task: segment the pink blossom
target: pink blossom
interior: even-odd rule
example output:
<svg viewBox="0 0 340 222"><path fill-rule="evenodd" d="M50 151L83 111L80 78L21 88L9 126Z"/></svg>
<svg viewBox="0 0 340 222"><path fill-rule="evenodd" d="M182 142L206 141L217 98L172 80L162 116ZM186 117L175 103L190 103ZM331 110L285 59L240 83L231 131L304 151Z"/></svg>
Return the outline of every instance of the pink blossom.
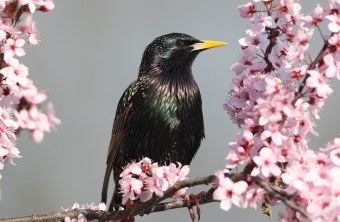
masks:
<svg viewBox="0 0 340 222"><path fill-rule="evenodd" d="M36 126L33 120L31 119L27 110L22 110L19 112L15 111L15 115L18 120L19 126L22 128L26 129L33 130Z"/></svg>
<svg viewBox="0 0 340 222"><path fill-rule="evenodd" d="M328 85L326 82L326 79L318 72L314 70L311 70L307 72L310 75L307 80L306 83L307 86L316 90L316 94L320 97L326 99L333 91Z"/></svg>
<svg viewBox="0 0 340 222"><path fill-rule="evenodd" d="M242 49L241 59L231 67L236 74L233 80L233 86L229 93L230 97L224 107L229 113L233 121L241 128L242 132L238 134L236 140L229 143L230 150L227 156L227 169L233 168L237 170L245 166L249 167L253 161L256 165L250 175L244 175L250 186L242 197L241 206L246 207L250 205L257 207L259 200L264 199L272 203L277 203L277 199L264 191L257 193L257 185L251 183L252 176L259 176L265 181L273 185L272 177L283 179L285 191L295 197L291 199L305 209L309 215L308 219L288 208L286 214L280 213L281 221L311 221L315 222L330 221L336 221L340 219L340 180L338 176L340 172L340 142L336 140L320 152L315 152L310 148L309 137L310 133L318 135L314 130L314 120L319 117L318 113L325 103L332 90L328 84L328 79L335 77L339 78L340 44L339 24L338 23L340 4L339 0L328 0L326 6L318 5L309 17L302 14L302 8L299 0L279 0L272 10L267 5L271 3L254 0L239 7L241 16L249 19L250 28L239 42ZM327 49L321 51L322 60L312 60L309 50L309 46L314 35L313 25L320 27L325 17L330 21L329 28L332 33L321 33L324 40L328 42ZM265 10L269 10L271 19L261 22L262 13L257 8L264 3ZM259 37L271 40L272 46L269 51L266 45L260 46ZM221 207L227 210L231 207L231 198L226 202ZM221 182L212 186L217 189L221 189ZM219 181L224 180L224 174L218 174ZM225 193L220 192L220 201ZM249 136L243 132L248 132Z"/></svg>
<svg viewBox="0 0 340 222"><path fill-rule="evenodd" d="M142 174L141 164L133 162L131 163L126 166L125 166L123 171L120 175L120 177L124 177L130 175L134 175L138 176Z"/></svg>
<svg viewBox="0 0 340 222"><path fill-rule="evenodd" d="M333 14L335 15L329 15L325 17L331 22L328 25L328 29L332 32L336 33L340 31L340 19L339 15Z"/></svg>
<svg viewBox="0 0 340 222"><path fill-rule="evenodd" d="M39 44L40 39L39 38L39 33L37 29L36 24L34 21L30 21L30 20L24 24L21 25L20 29L22 32L27 34L28 42L29 44L34 45L35 45Z"/></svg>
<svg viewBox="0 0 340 222"><path fill-rule="evenodd" d="M0 144L11 145L15 141L16 137L14 133L14 129L10 127L7 127L1 120L0 122Z"/></svg>
<svg viewBox="0 0 340 222"><path fill-rule="evenodd" d="M240 45L243 46L247 47L249 46L253 46L258 49L262 49L266 47L269 43L269 40L263 35L258 34L254 33L250 30L249 31L245 37L240 39L239 42Z"/></svg>
<svg viewBox="0 0 340 222"><path fill-rule="evenodd" d="M23 93L24 98L30 103L34 105L38 105L45 101L47 99L47 95L46 92L42 91L39 92L36 86L31 82L29 84L29 89L25 90Z"/></svg>
<svg viewBox="0 0 340 222"><path fill-rule="evenodd" d="M4 30L0 29L0 41L2 41L6 38L7 34ZM0 27L1 29L1 25Z"/></svg>
<svg viewBox="0 0 340 222"><path fill-rule="evenodd" d="M251 207L256 209L263 201L263 195L265 192L262 188L252 187L248 187L247 192L246 190L244 202L242 207L246 208L249 205Z"/></svg>
<svg viewBox="0 0 340 222"><path fill-rule="evenodd" d="M294 23L294 24L298 23L301 15L301 10L302 8L300 4L296 2L293 1L292 3L286 5L288 9L288 13L290 13L286 15L286 20Z"/></svg>
<svg viewBox="0 0 340 222"><path fill-rule="evenodd" d="M340 67L340 63L338 59L338 61L334 61L334 56L332 54L328 53L323 58L323 60L326 66L325 74L327 78L331 78L338 77L336 78L340 79L339 71Z"/></svg>
<svg viewBox="0 0 340 222"><path fill-rule="evenodd" d="M15 147L13 143L9 144L1 144L0 146L1 146L3 150L7 150L4 152L8 153L6 155L1 157L0 160L0 162L4 162L8 161L12 164L15 165L13 161L14 158L21 158L20 153L20 151Z"/></svg>
<svg viewBox="0 0 340 222"><path fill-rule="evenodd" d="M250 23L251 21L251 29L257 32L258 34L264 32L266 28L266 27L271 28L273 28L275 24L275 23L272 18L273 17L267 16L256 16L258 17L251 18Z"/></svg>
<svg viewBox="0 0 340 222"><path fill-rule="evenodd" d="M18 84L23 87L27 87L29 83L28 82L28 68L22 64L20 64L18 60L13 58L10 58L8 62L10 66L5 67L0 70L0 73L4 75L5 78L6 76L6 83L9 85L13 85Z"/></svg>
<svg viewBox="0 0 340 222"><path fill-rule="evenodd" d="M48 115L38 110L37 106L33 106L28 110L30 111L24 110L19 111L21 112L15 112L15 114L18 120L19 126L24 129L28 129L32 138L35 142L41 142L44 136L44 132L50 132L50 128L53 127L55 128L56 124L58 124L61 122L56 117L50 116L53 114L49 113Z"/></svg>
<svg viewBox="0 0 340 222"><path fill-rule="evenodd" d="M302 191L306 193L310 192L309 191L309 187L307 182L305 182L305 176L308 171L307 167L306 169L299 167L301 166L297 163L290 165L282 175L281 177L284 183L288 184L292 187L289 187L287 191L290 193L296 192L295 191L295 190Z"/></svg>
<svg viewBox="0 0 340 222"><path fill-rule="evenodd" d="M248 186L248 184L244 181L239 181L235 183L232 181L227 176L219 181L219 185L217 189L215 190L213 194L213 198L216 200L220 200L220 207L224 210L228 211L231 207L232 204L236 204L235 205L240 207L243 199L242 195L246 190Z"/></svg>
<svg viewBox="0 0 340 222"><path fill-rule="evenodd" d="M258 156L253 157L253 159L257 166L252 172L251 175L254 176L258 175L260 172L265 177L269 177L270 173L271 174L275 176L279 176L281 174L281 170L280 169L277 165L277 159L271 149L264 147L266 148L262 148Z"/></svg>
<svg viewBox="0 0 340 222"><path fill-rule="evenodd" d="M174 163L170 163L170 164L168 169L170 170L164 172L168 172L168 175L165 175L168 177L164 177L168 180L169 185L172 186L178 181L182 181L186 179L187 179L188 173L189 175L190 170L189 166L186 165L182 167L182 166L179 162L178 165L177 163L178 167Z"/></svg>
<svg viewBox="0 0 340 222"><path fill-rule="evenodd" d="M318 26L323 20L325 15L324 8L322 7L318 4L314 9L311 16L306 16L301 19L305 22L308 27L312 25Z"/></svg>
<svg viewBox="0 0 340 222"><path fill-rule="evenodd" d="M317 5L313 11L312 14L313 21L313 25L317 26L319 23L323 21L324 15L324 11L323 7L322 7L319 5Z"/></svg>
<svg viewBox="0 0 340 222"><path fill-rule="evenodd" d="M332 52L336 52L339 50L340 46L340 31L339 33L335 33L328 39L328 43L331 45L330 50ZM338 57L337 55L338 53L336 55L336 57Z"/></svg>
<svg viewBox="0 0 340 222"><path fill-rule="evenodd" d="M28 68L13 57L16 56L20 57L25 55L24 45L26 40L31 44L37 43L38 32L33 22L30 20L31 16L27 15L28 10L33 13L38 5L39 10L48 11L54 7L52 0L45 1L41 0L0 0L0 11L2 11L0 18L0 42L2 43L0 49L2 60L0 74L1 74L0 95L0 170L4 167L5 161L13 164L13 159L20 157L20 151L15 147L16 135L16 131L19 127L28 130L32 138L37 142L41 141L45 132L50 131L50 128L55 128L61 121L55 116L52 105L48 106L47 113L43 113L37 109L38 104L40 108L41 103L46 99L47 95L38 91L32 80L28 78ZM16 119L12 119L12 110L16 110L14 112ZM31 25L28 27L24 25L27 20ZM24 13L18 13L19 8L22 8Z"/></svg>
<svg viewBox="0 0 340 222"><path fill-rule="evenodd" d="M242 51L245 53L242 56L242 57L238 63L234 64L231 68L232 70L238 74L246 70L254 70L257 66L254 62L254 61L256 58L256 51L257 51L255 47L248 47Z"/></svg>
<svg viewBox="0 0 340 222"><path fill-rule="evenodd" d="M5 61L7 61L13 57L15 55L19 56L20 57L25 55L25 50L22 48L26 41L18 36L14 36L13 38L8 38L5 43L1 48L1 52L4 53L4 57Z"/></svg>
<svg viewBox="0 0 340 222"><path fill-rule="evenodd" d="M270 122L275 123L281 120L282 119L282 115L281 110L277 109L277 108L275 105L275 103L269 103L265 100L260 98L259 100L258 98L258 104L259 104L258 108L260 112L260 116L259 123L261 125L265 125Z"/></svg>
<svg viewBox="0 0 340 222"><path fill-rule="evenodd" d="M243 5L238 6L238 9L240 13L240 16L245 18L252 17L253 15L256 11L256 5L252 4L254 3L249 2Z"/></svg>
<svg viewBox="0 0 340 222"><path fill-rule="evenodd" d="M126 176L128 177L123 177L119 182L121 190L121 191L123 194L122 199L122 203L124 204L129 200L127 199L134 200L135 200L136 196L140 194L142 191L143 183L139 180L130 176Z"/></svg>
<svg viewBox="0 0 340 222"><path fill-rule="evenodd" d="M52 129L56 130L57 126L60 125L61 121L60 119L55 116L55 112L53 106L52 102L51 104L50 102L47 107L47 111L46 114L48 121L49 124Z"/></svg>
<svg viewBox="0 0 340 222"><path fill-rule="evenodd" d="M89 204L85 204L81 205L77 203L74 203L72 207L68 208L61 208L62 213L63 212L67 212L73 210L86 210L84 209L95 211L106 211L106 207L105 203L101 203L97 205L93 203ZM77 218L73 218L67 217L64 218L64 222L98 222L98 219L92 220L87 220L85 216L83 214L79 214ZM111 221L106 221L109 222L119 222L122 220L109 220ZM119 207L119 210L125 210L121 207ZM112 210L115 211L115 209Z"/></svg>
<svg viewBox="0 0 340 222"><path fill-rule="evenodd" d="M146 157L138 162L134 162L127 165L123 171L120 176L121 177L120 184L122 186L121 191L125 197L124 201L126 201L130 198L132 200L140 199L143 203L144 202L152 198L154 194L161 197L166 190L174 185L177 181L186 180L189 172L189 166L183 166L179 163L175 164L170 162L169 166L160 166L156 163L152 163L152 161ZM184 194L187 189L188 188L184 188L175 193L174 198L176 198ZM138 189L132 189L134 185ZM136 179L140 184L135 181Z"/></svg>
<svg viewBox="0 0 340 222"><path fill-rule="evenodd" d="M48 12L52 11L55 7L54 2L51 0L47 0L40 6L39 10L44 12Z"/></svg>
<svg viewBox="0 0 340 222"><path fill-rule="evenodd" d="M18 128L18 123L12 119L12 114L10 110L11 109L1 108L0 106L0 119L4 124L7 127L14 127L15 129Z"/></svg>
<svg viewBox="0 0 340 222"><path fill-rule="evenodd" d="M314 33L314 31L313 29L308 32L307 32L303 30L297 30L295 36L296 34L296 40L298 43L301 48L302 46L303 51L304 51L308 50L309 46L309 43Z"/></svg>
<svg viewBox="0 0 340 222"><path fill-rule="evenodd" d="M292 70L292 72L291 77L296 79L299 80L301 79L306 75L307 71L307 66L305 65L301 65L303 66L295 66Z"/></svg>
<svg viewBox="0 0 340 222"><path fill-rule="evenodd" d="M237 141L235 142L230 142L229 145L231 149L226 159L227 159L227 168L233 168L240 164L247 162L247 159L249 159L250 151L254 144L254 137L252 133L248 130L245 130L242 134L237 135Z"/></svg>
<svg viewBox="0 0 340 222"><path fill-rule="evenodd" d="M0 11L3 11L5 8L7 0L0 0Z"/></svg>
<svg viewBox="0 0 340 222"><path fill-rule="evenodd" d="M280 79L275 78L271 78L269 77L265 79L266 85L265 94L267 95L271 95L279 92L281 87L282 87L280 83L281 82Z"/></svg>
<svg viewBox="0 0 340 222"><path fill-rule="evenodd" d="M272 142L276 145L279 146L283 144L283 143L287 138L281 131L278 125L276 124L268 124L266 127L266 128L261 135L261 137L259 137L263 140L267 140L265 139L271 138Z"/></svg>
<svg viewBox="0 0 340 222"><path fill-rule="evenodd" d="M30 118L34 121L35 125L35 127L31 133L31 136L34 141L39 143L40 142L43 140L44 135L44 131L50 132L50 128L48 120L46 114L40 112L36 106L32 106L30 110L29 111Z"/></svg>
<svg viewBox="0 0 340 222"><path fill-rule="evenodd" d="M19 0L19 5L22 6L27 5L28 8L30 13L34 13L36 9L36 7L35 3L39 3L41 4L44 2L41 0Z"/></svg>
<svg viewBox="0 0 340 222"><path fill-rule="evenodd" d="M140 197L142 202L144 202L152 198L152 195L155 193L157 196L162 197L165 190L166 191L169 187L169 183L166 178L163 177L165 168L154 168L153 171L152 177L150 177L145 180L146 186L146 191L143 192Z"/></svg>

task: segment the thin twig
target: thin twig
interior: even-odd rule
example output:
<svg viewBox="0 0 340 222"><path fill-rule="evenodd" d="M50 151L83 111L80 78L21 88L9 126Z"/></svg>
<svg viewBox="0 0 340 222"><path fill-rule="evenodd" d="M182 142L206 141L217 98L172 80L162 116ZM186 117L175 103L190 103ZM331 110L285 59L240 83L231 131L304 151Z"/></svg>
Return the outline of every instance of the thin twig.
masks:
<svg viewBox="0 0 340 222"><path fill-rule="evenodd" d="M288 194L284 193L283 193L268 183L264 180L259 177L252 177L252 181L265 190L273 197L274 197L280 200L293 210L298 212L305 217L308 218L308 215L305 209L297 204L290 200L290 196Z"/></svg>
<svg viewBox="0 0 340 222"><path fill-rule="evenodd" d="M320 51L317 56L312 63L309 64L308 69L308 70L312 70L316 68L316 66L321 60L323 56L329 45L328 41L325 41L323 46L321 50ZM306 84L306 82L308 78L310 75L307 73L304 77L304 78L301 83L298 89L298 93L297 94L292 102L293 106L295 104L298 99L302 97L302 92Z"/></svg>

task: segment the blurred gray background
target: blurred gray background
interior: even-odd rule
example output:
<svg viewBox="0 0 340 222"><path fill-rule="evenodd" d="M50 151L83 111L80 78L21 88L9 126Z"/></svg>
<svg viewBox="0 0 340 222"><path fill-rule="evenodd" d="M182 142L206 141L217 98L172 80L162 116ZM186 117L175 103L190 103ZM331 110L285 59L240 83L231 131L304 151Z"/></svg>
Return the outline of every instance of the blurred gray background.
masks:
<svg viewBox="0 0 340 222"><path fill-rule="evenodd" d="M27 53L22 62L29 67L31 76L40 88L48 90L49 100L53 102L58 116L62 121L58 131L47 135L41 144L36 144L31 141L26 133L20 135L17 144L24 158L15 160L17 166L6 165L0 182L2 195L0 202L0 218L47 213L69 206L76 202L81 203L99 202L112 123L119 98L129 83L136 78L142 53L146 45L159 35L171 32L183 32L201 39L214 39L228 42L229 46L206 51L199 55L193 67L193 71L202 94L206 133L206 137L191 166L190 177L203 176L214 173L218 169L223 169L228 148L228 142L234 140L239 129L232 124L222 105L231 86L231 80L234 75L230 70L230 66L237 61L240 55L238 39L242 37L247 26L247 20L240 18L236 6L245 1L231 1L175 0L169 1L149 0L137 1L74 0L70 1L55 1L56 9L51 13L37 13L35 17L42 40L41 45L27 49ZM320 137L310 139L313 146L320 147L327 141L337 136L340 131L340 126L337 114L340 110L339 103L336 98L340 88L339 83L333 82L335 91L321 113L322 121L317 121ZM270 221L260 210L249 209L245 210L234 207L228 212L220 211L218 203L202 205L201 221L226 221L232 219L244 221L250 218L254 221ZM137 221L190 221L186 208L137 217ZM302 0L307 12L319 1ZM321 46L321 41L318 34L312 49L313 56ZM209 187L200 187L192 191L205 190ZM275 213L274 221L278 220Z"/></svg>

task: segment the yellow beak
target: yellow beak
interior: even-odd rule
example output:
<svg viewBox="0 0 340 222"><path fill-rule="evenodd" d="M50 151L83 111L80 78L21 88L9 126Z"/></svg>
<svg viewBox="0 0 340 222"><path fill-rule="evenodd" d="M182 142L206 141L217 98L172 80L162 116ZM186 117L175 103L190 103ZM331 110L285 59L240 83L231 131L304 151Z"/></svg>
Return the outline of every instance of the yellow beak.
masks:
<svg viewBox="0 0 340 222"><path fill-rule="evenodd" d="M196 43L191 46L193 47L192 51L207 49L217 47L223 46L227 45L227 43L219 41L203 40L201 41L203 42Z"/></svg>

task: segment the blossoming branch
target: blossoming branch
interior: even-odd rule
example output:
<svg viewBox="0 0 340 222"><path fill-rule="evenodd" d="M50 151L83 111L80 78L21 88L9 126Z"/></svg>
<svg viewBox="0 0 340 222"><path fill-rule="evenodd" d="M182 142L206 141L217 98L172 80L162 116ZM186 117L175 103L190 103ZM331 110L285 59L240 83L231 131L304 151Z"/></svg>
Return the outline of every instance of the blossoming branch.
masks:
<svg viewBox="0 0 340 222"><path fill-rule="evenodd" d="M50 0L43 1L41 0L2 0L0 3L0 101L0 167L1 171L7 161L13 164L13 159L21 157L19 151L15 146L15 142L18 134L21 129L29 130L28 131L35 142L41 142L45 132L49 132L59 124L60 120L55 116L52 104L49 103L45 112L40 109L43 103L47 98L47 94L43 91L39 91L36 85L30 76L28 68L20 62L19 58L26 55L25 47L37 45L40 40L38 31L32 17L36 11L48 12L54 9L54 3Z"/></svg>

